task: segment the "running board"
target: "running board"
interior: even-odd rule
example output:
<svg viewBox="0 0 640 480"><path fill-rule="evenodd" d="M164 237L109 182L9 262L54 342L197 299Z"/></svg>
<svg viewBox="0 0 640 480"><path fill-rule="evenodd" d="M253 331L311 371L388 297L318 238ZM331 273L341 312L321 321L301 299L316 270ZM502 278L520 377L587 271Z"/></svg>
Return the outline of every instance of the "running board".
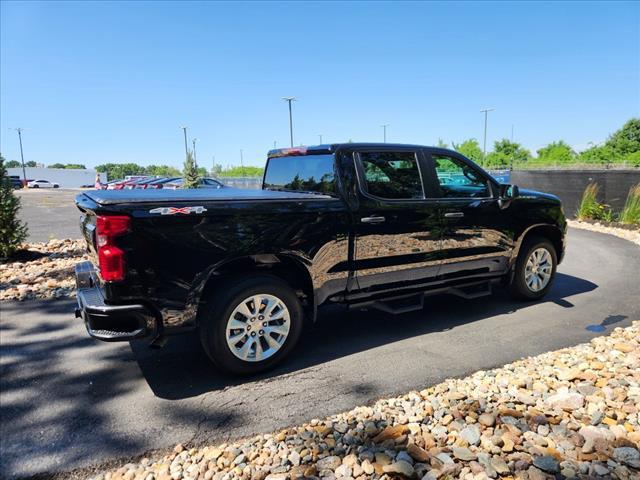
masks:
<svg viewBox="0 0 640 480"><path fill-rule="evenodd" d="M349 309L358 309L369 308L374 309L391 314L401 314L424 309L424 297L441 294L451 294L466 299L473 299L487 296L492 294L492 281L485 280L480 282L475 282L454 286L445 287L407 295L384 298L353 303L349 304Z"/></svg>

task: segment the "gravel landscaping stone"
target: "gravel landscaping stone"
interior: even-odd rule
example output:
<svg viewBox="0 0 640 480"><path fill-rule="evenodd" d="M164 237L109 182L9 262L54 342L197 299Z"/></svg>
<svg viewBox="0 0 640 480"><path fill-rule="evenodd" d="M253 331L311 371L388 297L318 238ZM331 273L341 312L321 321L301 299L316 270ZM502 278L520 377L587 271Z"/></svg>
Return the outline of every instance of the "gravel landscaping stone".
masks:
<svg viewBox="0 0 640 480"><path fill-rule="evenodd" d="M314 419L306 424L232 443L187 449L181 444L171 452L154 460L145 459L98 475L101 480L134 479L294 480L303 478L344 479L411 479L434 480L451 479L480 480L492 478L529 480L563 478L607 478L629 480L640 478L640 321L635 321L631 327L615 329L610 336L595 338L589 343L521 360L493 370L476 372L465 379L450 379L421 391L386 399L323 419Z"/></svg>
<svg viewBox="0 0 640 480"><path fill-rule="evenodd" d="M46 243L31 243L26 245L16 261L7 261L0 264L0 301L57 298L75 296L75 282L74 269L76 264L88 259L85 240L52 240Z"/></svg>

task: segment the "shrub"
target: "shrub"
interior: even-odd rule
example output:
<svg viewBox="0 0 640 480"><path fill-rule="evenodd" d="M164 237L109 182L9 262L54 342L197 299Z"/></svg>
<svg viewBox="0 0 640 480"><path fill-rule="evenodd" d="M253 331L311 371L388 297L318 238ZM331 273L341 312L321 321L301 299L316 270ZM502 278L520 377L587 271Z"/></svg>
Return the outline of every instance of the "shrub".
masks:
<svg viewBox="0 0 640 480"><path fill-rule="evenodd" d="M599 214L600 204L597 200L597 196L599 191L599 186L595 183L591 183L586 188L583 194L579 208L577 212L577 218L581 220L586 219L595 219Z"/></svg>
<svg viewBox="0 0 640 480"><path fill-rule="evenodd" d="M183 169L183 188L188 189L198 188L198 182L199 178L198 170L195 163L192 152L188 151L184 164Z"/></svg>
<svg viewBox="0 0 640 480"><path fill-rule="evenodd" d="M0 258L6 258L11 256L20 246L27 236L27 230L25 225L19 220L17 215L20 208L20 199L14 195L13 186L5 168L4 158L0 155Z"/></svg>
<svg viewBox="0 0 640 480"><path fill-rule="evenodd" d="M640 183L630 188L624 207L620 215L620 220L622 223L633 224L640 224Z"/></svg>

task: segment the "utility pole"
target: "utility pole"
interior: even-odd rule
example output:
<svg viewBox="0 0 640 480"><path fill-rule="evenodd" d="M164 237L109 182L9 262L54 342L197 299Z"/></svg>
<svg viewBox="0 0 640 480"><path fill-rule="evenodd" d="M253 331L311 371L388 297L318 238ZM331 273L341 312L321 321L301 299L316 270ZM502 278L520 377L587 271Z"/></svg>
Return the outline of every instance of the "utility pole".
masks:
<svg viewBox="0 0 640 480"><path fill-rule="evenodd" d="M321 134L317 135L319 136L319 144L321 145L323 144L322 139L323 135Z"/></svg>
<svg viewBox="0 0 640 480"><path fill-rule="evenodd" d="M193 153L194 163L197 169L197 165L196 148L196 141L198 140L197 138L193 138L192 141L193 149Z"/></svg>
<svg viewBox="0 0 640 480"><path fill-rule="evenodd" d="M243 163L243 151L244 150L240 149L240 156L241 170L241 174L243 178L245 175Z"/></svg>
<svg viewBox="0 0 640 480"><path fill-rule="evenodd" d="M281 97L284 101L288 102L289 113L290 133L290 145L292 149L293 147L293 136L292 115L292 103L293 101L297 101L296 97Z"/></svg>
<svg viewBox="0 0 640 480"><path fill-rule="evenodd" d="M21 161L22 165L23 175L24 186L26 187L27 182L25 165L24 160L23 150L22 139L21 134L23 130L23 128L19 127L18 128L14 128L14 130L18 133L20 150L21 156Z"/></svg>
<svg viewBox="0 0 640 480"><path fill-rule="evenodd" d="M183 127L179 127L183 130L184 134L185 155L186 156L188 155L188 151L187 132L187 126L181 126Z"/></svg>
<svg viewBox="0 0 640 480"><path fill-rule="evenodd" d="M277 143L274 139L273 146L275 150L277 147Z"/></svg>
<svg viewBox="0 0 640 480"><path fill-rule="evenodd" d="M493 108L487 108L480 111L480 112L485 114L484 131L483 153L483 163L487 162L486 161L486 144L487 130L488 112L492 111L495 109Z"/></svg>
<svg viewBox="0 0 640 480"><path fill-rule="evenodd" d="M384 124L380 126L383 128L383 143L386 143L386 135L387 127L390 125L388 124Z"/></svg>

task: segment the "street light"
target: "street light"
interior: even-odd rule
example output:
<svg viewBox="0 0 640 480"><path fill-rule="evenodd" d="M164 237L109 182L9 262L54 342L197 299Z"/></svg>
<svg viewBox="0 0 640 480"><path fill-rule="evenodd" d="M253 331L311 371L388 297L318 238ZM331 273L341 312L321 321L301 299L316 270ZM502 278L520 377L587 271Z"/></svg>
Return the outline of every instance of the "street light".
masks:
<svg viewBox="0 0 640 480"><path fill-rule="evenodd" d="M192 141L193 149L193 153L194 163L197 169L197 165L196 148L196 141L198 140L197 138L193 138Z"/></svg>
<svg viewBox="0 0 640 480"><path fill-rule="evenodd" d="M483 163L486 162L486 144L487 130L488 112L495 110L494 108L487 108L480 111L480 112L485 114L484 131L483 153Z"/></svg>
<svg viewBox="0 0 640 480"><path fill-rule="evenodd" d="M281 97L284 101L288 102L290 126L290 145L292 149L293 147L293 137L292 116L292 103L293 101L297 101L296 97Z"/></svg>
<svg viewBox="0 0 640 480"><path fill-rule="evenodd" d="M187 126L181 126L180 128L183 130L184 134L185 155L186 156L188 155L188 151L187 132Z"/></svg>
<svg viewBox="0 0 640 480"><path fill-rule="evenodd" d="M319 144L321 145L323 144L322 139L323 135L321 134L317 135L319 136Z"/></svg>
<svg viewBox="0 0 640 480"><path fill-rule="evenodd" d="M240 149L240 156L241 170L241 174L243 178L245 176L244 172L243 159L243 151L244 150Z"/></svg>
<svg viewBox="0 0 640 480"><path fill-rule="evenodd" d="M21 161L22 165L23 173L24 186L26 187L27 182L25 166L24 160L23 149L21 134L23 130L22 127L14 128L14 130L18 133L20 149L21 157Z"/></svg>
<svg viewBox="0 0 640 480"><path fill-rule="evenodd" d="M386 143L386 133L387 127L391 124L382 124L384 125L380 125L383 129L383 142Z"/></svg>

